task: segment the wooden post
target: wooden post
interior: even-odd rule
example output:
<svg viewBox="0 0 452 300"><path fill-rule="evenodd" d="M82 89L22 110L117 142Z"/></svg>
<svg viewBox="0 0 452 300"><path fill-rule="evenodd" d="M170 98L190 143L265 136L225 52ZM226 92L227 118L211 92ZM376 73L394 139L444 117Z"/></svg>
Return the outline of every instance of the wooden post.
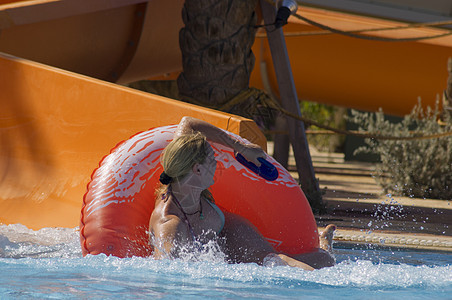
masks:
<svg viewBox="0 0 452 300"><path fill-rule="evenodd" d="M288 56L287 50L282 28L274 30L274 26L267 27L267 35L280 94L282 105L288 111L301 115L297 94ZM316 180L305 132L304 122L286 116L289 132L289 137L292 145L299 177L299 181L304 192L318 195L315 200L311 197L310 201L318 201L321 206L322 199L319 186ZM274 23L276 15L276 7L265 0L260 0L263 18L265 24L270 24Z"/></svg>
<svg viewBox="0 0 452 300"><path fill-rule="evenodd" d="M284 133L282 134L278 133L273 136L274 145L273 158L281 164L284 168L288 169L288 162L289 156L290 142L289 135ZM281 114L277 114L275 121L275 131L288 131L287 118Z"/></svg>

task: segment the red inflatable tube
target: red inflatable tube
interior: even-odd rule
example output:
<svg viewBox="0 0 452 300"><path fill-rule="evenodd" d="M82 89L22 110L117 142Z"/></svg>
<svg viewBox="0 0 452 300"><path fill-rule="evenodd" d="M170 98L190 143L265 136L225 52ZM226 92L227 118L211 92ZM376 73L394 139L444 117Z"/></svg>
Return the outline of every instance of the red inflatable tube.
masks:
<svg viewBox="0 0 452 300"><path fill-rule="evenodd" d="M147 231L150 217L154 207L155 192L162 169L160 162L160 154L173 137L177 125L156 128L135 135L129 139L120 143L100 162L100 166L94 171L85 195L81 212L80 236L83 255L102 253L119 257L148 256L153 254ZM274 247L276 251L291 255L310 252L319 247L319 241L316 223L307 200L297 183L284 168L269 156L265 158L277 167L279 175L275 181L266 181L235 160L232 150L220 144L212 143L218 164L215 176L215 183L211 189L216 202L223 210L241 215L253 223ZM228 132L232 136L248 143L246 140Z"/></svg>

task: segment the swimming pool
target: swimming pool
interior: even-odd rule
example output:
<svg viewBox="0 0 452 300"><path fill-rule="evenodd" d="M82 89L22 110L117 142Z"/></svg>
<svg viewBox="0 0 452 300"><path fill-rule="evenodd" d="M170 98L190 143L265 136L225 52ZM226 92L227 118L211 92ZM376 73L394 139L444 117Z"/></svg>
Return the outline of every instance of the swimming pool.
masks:
<svg viewBox="0 0 452 300"><path fill-rule="evenodd" d="M104 255L81 257L78 233L75 229L59 228L48 228L37 231L30 230L21 225L0 225L0 291L1 299L55 298L59 299L90 298L137 298L192 299L196 298L305 299L421 299L452 299L452 257L451 253L355 248L342 244L335 244L338 266L309 272L288 267L267 268L252 264L233 265L224 263L220 254L213 250L207 251L197 261L177 260L173 261L165 260L157 261L150 258L131 258L121 259Z"/></svg>

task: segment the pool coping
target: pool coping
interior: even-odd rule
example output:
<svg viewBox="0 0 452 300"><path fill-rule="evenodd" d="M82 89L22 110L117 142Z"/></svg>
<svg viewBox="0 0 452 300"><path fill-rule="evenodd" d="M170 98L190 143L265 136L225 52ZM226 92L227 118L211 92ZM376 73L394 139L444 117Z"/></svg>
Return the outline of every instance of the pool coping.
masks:
<svg viewBox="0 0 452 300"><path fill-rule="evenodd" d="M335 232L333 240L336 242L352 244L358 244L372 246L406 248L424 250L430 250L452 252L452 237L446 236L413 233L397 232L371 231L339 228ZM319 232L323 231L325 227L319 227Z"/></svg>

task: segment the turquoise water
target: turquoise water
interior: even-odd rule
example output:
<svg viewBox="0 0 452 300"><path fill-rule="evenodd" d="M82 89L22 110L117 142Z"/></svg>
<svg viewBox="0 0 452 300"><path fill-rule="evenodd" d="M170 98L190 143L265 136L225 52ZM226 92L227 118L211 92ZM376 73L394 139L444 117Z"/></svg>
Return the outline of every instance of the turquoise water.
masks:
<svg viewBox="0 0 452 300"><path fill-rule="evenodd" d="M49 228L38 231L32 231L20 225L0 225L0 299L84 299L139 298L190 299L210 298L289 299L414 299L452 299L452 255L447 253L377 249L354 249L349 246L334 244L338 266L309 272L288 267L263 267L253 264L230 265L223 262L221 254L212 249L208 250L196 260L193 258L173 261L165 260L157 261L150 258L132 258L122 259L101 255L82 258L76 229Z"/></svg>

